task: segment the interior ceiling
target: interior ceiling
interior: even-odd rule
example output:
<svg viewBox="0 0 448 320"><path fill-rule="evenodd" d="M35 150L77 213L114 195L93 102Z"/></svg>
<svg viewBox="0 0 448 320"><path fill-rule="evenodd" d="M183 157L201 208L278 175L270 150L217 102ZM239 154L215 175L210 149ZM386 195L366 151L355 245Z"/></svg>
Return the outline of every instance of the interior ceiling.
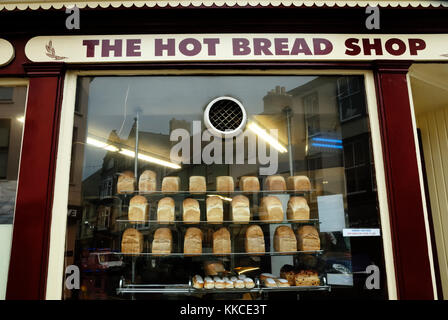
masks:
<svg viewBox="0 0 448 320"><path fill-rule="evenodd" d="M440 108L444 108L448 107L448 64L414 64L410 69L409 75L410 75L413 100L416 114L432 111Z"/></svg>

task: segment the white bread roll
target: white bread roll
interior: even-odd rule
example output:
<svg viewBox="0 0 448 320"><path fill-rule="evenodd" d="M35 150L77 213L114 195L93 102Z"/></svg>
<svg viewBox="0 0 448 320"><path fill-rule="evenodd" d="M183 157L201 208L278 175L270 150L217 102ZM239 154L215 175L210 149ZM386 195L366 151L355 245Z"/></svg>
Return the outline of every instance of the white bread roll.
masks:
<svg viewBox="0 0 448 320"><path fill-rule="evenodd" d="M167 223L168 222L173 222L175 219L175 203L173 199L169 197L165 197L165 198L160 199L158 203L157 214L157 220L159 223L163 222Z"/></svg>
<svg viewBox="0 0 448 320"><path fill-rule="evenodd" d="M150 170L146 170L140 175L139 182L139 192L152 192L156 191L157 177L156 172Z"/></svg>
<svg viewBox="0 0 448 320"><path fill-rule="evenodd" d="M206 191L206 180L204 176L190 176L189 181L189 191L192 193L205 193Z"/></svg>
<svg viewBox="0 0 448 320"><path fill-rule="evenodd" d="M204 279L204 288L209 289L213 289L215 287L214 282L214 280L210 277L206 276Z"/></svg>
<svg viewBox="0 0 448 320"><path fill-rule="evenodd" d="M259 207L259 219L264 221L275 222L282 222L284 218L283 207L281 202L278 197L274 196L269 196L261 198L261 203Z"/></svg>
<svg viewBox="0 0 448 320"><path fill-rule="evenodd" d="M129 193L133 193L135 190L134 186L135 182L134 173L131 171L125 171L119 175L117 183L117 193L120 194Z"/></svg>
<svg viewBox="0 0 448 320"><path fill-rule="evenodd" d="M211 223L219 223L223 222L223 203L222 199L216 196L211 196L206 198L206 211L207 221Z"/></svg>
<svg viewBox="0 0 448 320"><path fill-rule="evenodd" d="M234 282L229 279L226 277L227 278L223 278L223 279L225 283L225 288L228 289L233 289L234 287Z"/></svg>
<svg viewBox="0 0 448 320"><path fill-rule="evenodd" d="M187 255L191 256L196 255L201 255L202 253L202 245L203 235L201 230L197 228L192 227L187 229L184 239L184 254Z"/></svg>
<svg viewBox="0 0 448 320"><path fill-rule="evenodd" d="M234 197L233 197L231 205L232 207L232 220L235 222L249 222L250 220L250 204L249 200L246 196L242 195L238 195Z"/></svg>
<svg viewBox="0 0 448 320"><path fill-rule="evenodd" d="M215 288L220 289L224 289L225 287L225 281L219 277L217 276L216 275L213 279L215 286Z"/></svg>
<svg viewBox="0 0 448 320"><path fill-rule="evenodd" d="M309 178L306 176L291 176L287 178L287 184L288 190L295 191L310 191L311 189L311 184Z"/></svg>
<svg viewBox="0 0 448 320"><path fill-rule="evenodd" d="M278 287L289 287L290 285L288 281L289 280L279 278L275 278L277 279L273 279L275 280Z"/></svg>
<svg viewBox="0 0 448 320"><path fill-rule="evenodd" d="M204 288L204 282L203 278L199 275L195 275L192 280L194 281L192 281L193 283L193 287L197 289L201 289Z"/></svg>
<svg viewBox="0 0 448 320"><path fill-rule="evenodd" d="M219 255L231 254L231 245L230 234L228 230L224 227L213 233L213 253Z"/></svg>
<svg viewBox="0 0 448 320"><path fill-rule="evenodd" d="M296 252L297 250L297 241L293 231L289 226L280 226L275 230L274 239L274 250L277 252Z"/></svg>
<svg viewBox="0 0 448 320"><path fill-rule="evenodd" d="M315 227L309 225L305 225L298 228L297 233L297 237L298 247L300 251L313 251L320 250L320 240L319 233Z"/></svg>
<svg viewBox="0 0 448 320"><path fill-rule="evenodd" d="M234 181L232 176L218 176L216 179L216 184L217 192L233 192L234 190Z"/></svg>
<svg viewBox="0 0 448 320"><path fill-rule="evenodd" d="M255 287L255 285L254 281L250 278L246 278L242 281L244 281L245 285L246 288L251 289Z"/></svg>
<svg viewBox="0 0 448 320"><path fill-rule="evenodd" d="M239 187L241 191L246 192L256 192L260 191L260 185L258 177L254 176L244 176L240 178Z"/></svg>
<svg viewBox="0 0 448 320"><path fill-rule="evenodd" d="M272 278L272 279L276 278L276 276L270 273L262 273L260 276L260 280L263 281L267 278Z"/></svg>
<svg viewBox="0 0 448 320"><path fill-rule="evenodd" d="M275 279L271 278L266 278L265 280L264 278L264 282L263 280L265 286L268 287L277 287L277 283L276 283Z"/></svg>
<svg viewBox="0 0 448 320"><path fill-rule="evenodd" d="M155 254L170 254L172 251L172 234L170 229L168 228L159 228L155 231L154 236L154 238L152 242L152 253Z"/></svg>
<svg viewBox="0 0 448 320"><path fill-rule="evenodd" d="M245 282L243 280L239 280L239 279L235 281L234 282L234 287L237 288L245 288Z"/></svg>
<svg viewBox="0 0 448 320"><path fill-rule="evenodd" d="M149 208L146 198L142 196L138 195L137 195L133 197L132 197L130 201L128 213L128 220L132 223L138 223L136 222L142 223L148 219L148 211L149 213L148 206Z"/></svg>
<svg viewBox="0 0 448 320"><path fill-rule="evenodd" d="M290 220L309 220L310 216L310 210L307 201L304 197L298 196L294 196L289 199L287 206L287 219Z"/></svg>
<svg viewBox="0 0 448 320"><path fill-rule="evenodd" d="M141 253L143 250L143 235L137 230L133 228L130 228L125 230L122 236L121 249L122 253L129 254L136 254L134 255Z"/></svg>
<svg viewBox="0 0 448 320"><path fill-rule="evenodd" d="M162 185L161 189L162 193L168 193L177 192L179 191L180 183L180 178L176 176L171 176L167 177L164 177L162 181Z"/></svg>
<svg viewBox="0 0 448 320"><path fill-rule="evenodd" d="M183 221L185 222L192 223L196 223L200 221L200 211L199 202L195 199L189 198L187 198L183 200Z"/></svg>
<svg viewBox="0 0 448 320"><path fill-rule="evenodd" d="M272 191L286 191L286 182L283 176L279 175L274 175L266 178L265 183L265 190Z"/></svg>
<svg viewBox="0 0 448 320"><path fill-rule="evenodd" d="M247 228L246 232L245 243L246 252L249 253L254 253L261 254L265 253L265 244L264 235L262 230L260 226L256 225L252 225Z"/></svg>

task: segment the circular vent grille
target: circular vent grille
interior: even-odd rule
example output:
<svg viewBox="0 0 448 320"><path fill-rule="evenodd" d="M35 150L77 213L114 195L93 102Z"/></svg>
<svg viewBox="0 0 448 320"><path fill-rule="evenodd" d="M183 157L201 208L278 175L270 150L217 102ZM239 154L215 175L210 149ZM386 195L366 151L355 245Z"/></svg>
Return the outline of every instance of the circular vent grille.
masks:
<svg viewBox="0 0 448 320"><path fill-rule="evenodd" d="M246 122L246 113L242 104L237 100L231 97L219 97L210 102L206 108L204 115L204 121L209 130L215 135L221 137L233 137L241 132Z"/></svg>

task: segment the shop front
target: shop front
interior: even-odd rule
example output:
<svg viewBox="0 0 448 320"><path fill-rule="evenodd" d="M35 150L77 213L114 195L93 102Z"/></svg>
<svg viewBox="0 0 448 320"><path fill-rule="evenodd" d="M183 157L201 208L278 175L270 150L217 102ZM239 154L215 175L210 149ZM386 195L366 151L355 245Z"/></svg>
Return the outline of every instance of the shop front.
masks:
<svg viewBox="0 0 448 320"><path fill-rule="evenodd" d="M5 30L1 37L0 91L18 110L0 105L7 139L0 139L6 156L1 193L11 207L2 211L5 245L0 248L9 261L0 272L6 299L123 300L200 299L265 300L390 299L443 299L443 266L436 254L443 243L443 222L428 215L425 170L418 141L409 68L432 62L448 62L448 31L439 26L448 12L441 1L423 5L380 6L384 32L365 29L365 2L347 1L336 8L327 5L290 3L269 4L229 2L224 5L151 1L142 8L139 3L118 2L99 10L93 2L80 9L81 29L67 30L63 22L67 15L59 6L3 7ZM425 12L426 29L397 25L396 15L411 19ZM20 17L24 21L21 27L12 22ZM431 230L437 229L437 246Z"/></svg>

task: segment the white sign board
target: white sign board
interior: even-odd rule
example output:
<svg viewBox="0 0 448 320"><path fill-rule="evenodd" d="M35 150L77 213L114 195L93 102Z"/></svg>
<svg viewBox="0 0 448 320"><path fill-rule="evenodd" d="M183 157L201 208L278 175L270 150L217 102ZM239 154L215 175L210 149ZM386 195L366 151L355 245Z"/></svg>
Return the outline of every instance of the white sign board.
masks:
<svg viewBox="0 0 448 320"><path fill-rule="evenodd" d="M375 236L380 236L380 229L378 228L352 228L350 229L343 229L343 236L346 237L356 237Z"/></svg>
<svg viewBox="0 0 448 320"><path fill-rule="evenodd" d="M8 64L14 57L14 49L11 43L6 40L2 39L0 39L0 66L2 66Z"/></svg>
<svg viewBox="0 0 448 320"><path fill-rule="evenodd" d="M317 199L320 224L320 232L333 232L342 231L345 227L345 216L343 199L342 194L335 194L337 195L322 196L318 196Z"/></svg>

